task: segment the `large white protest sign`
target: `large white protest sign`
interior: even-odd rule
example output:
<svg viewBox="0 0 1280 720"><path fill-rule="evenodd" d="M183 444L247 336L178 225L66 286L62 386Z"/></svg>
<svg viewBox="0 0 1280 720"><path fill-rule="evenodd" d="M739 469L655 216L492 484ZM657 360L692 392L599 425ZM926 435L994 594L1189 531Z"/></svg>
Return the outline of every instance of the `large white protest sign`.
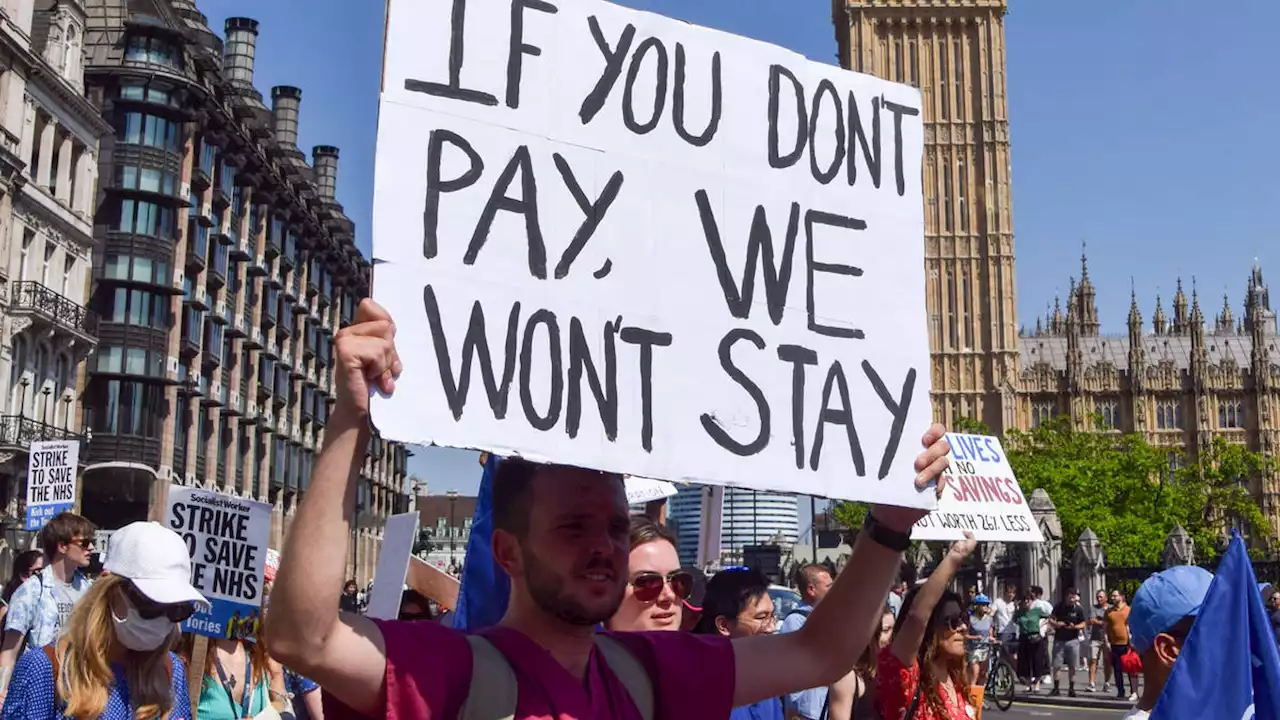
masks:
<svg viewBox="0 0 1280 720"><path fill-rule="evenodd" d="M39 530L52 518L61 512L73 510L76 500L76 471L78 463L79 441L38 441L30 443L27 476L26 514L25 530L32 531Z"/></svg>
<svg viewBox="0 0 1280 720"><path fill-rule="evenodd" d="M947 485L936 509L916 524L911 534L912 540L960 540L968 530L978 541L1041 542L1043 537L1010 466L1007 455L997 437L951 433L946 436L951 447L950 466L944 474L947 478Z"/></svg>
<svg viewBox="0 0 1280 720"><path fill-rule="evenodd" d="M263 598L264 577L271 523L271 506L265 503L242 499L196 488L174 485L169 489L166 525L184 538L191 556L191 583L212 603L209 612L199 612L183 623L182 631L229 639L251 639L256 636Z"/></svg>
<svg viewBox="0 0 1280 720"><path fill-rule="evenodd" d="M378 137L374 217L375 299L395 317L404 369L395 397L375 399L375 420L383 435L401 441L478 449L647 477L931 507L933 495L914 491L912 462L931 419L924 267L921 93L916 89L806 60L792 51L595 0L391 0Z"/></svg>

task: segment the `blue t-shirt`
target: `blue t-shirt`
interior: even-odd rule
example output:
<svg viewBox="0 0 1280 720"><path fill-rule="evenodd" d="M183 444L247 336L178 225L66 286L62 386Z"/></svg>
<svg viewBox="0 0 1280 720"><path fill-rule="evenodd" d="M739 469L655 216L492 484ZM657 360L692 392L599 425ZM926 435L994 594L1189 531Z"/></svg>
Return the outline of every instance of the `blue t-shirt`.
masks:
<svg viewBox="0 0 1280 720"><path fill-rule="evenodd" d="M303 700L304 696L319 689L318 684L311 680L285 668L284 673L286 692L290 697L293 711L296 720L312 720Z"/></svg>
<svg viewBox="0 0 1280 720"><path fill-rule="evenodd" d="M783 706L780 698L769 698L751 705L734 708L730 714L730 720L783 720Z"/></svg>
<svg viewBox="0 0 1280 720"><path fill-rule="evenodd" d="M3 720L64 720L60 705L56 697L52 664L44 651L38 650L23 654L16 664L3 707ZM130 704L127 680L122 667L114 666L115 684L110 690L105 708L98 720L130 720L135 716ZM171 685L173 705L167 720L190 720L191 714L184 664L176 654L170 653L173 670Z"/></svg>

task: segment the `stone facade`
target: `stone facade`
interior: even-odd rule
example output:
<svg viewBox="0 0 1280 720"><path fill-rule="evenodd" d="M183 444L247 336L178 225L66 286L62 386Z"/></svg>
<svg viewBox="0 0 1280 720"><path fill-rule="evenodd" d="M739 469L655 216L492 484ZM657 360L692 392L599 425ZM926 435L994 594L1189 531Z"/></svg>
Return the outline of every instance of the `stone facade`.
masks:
<svg viewBox="0 0 1280 720"><path fill-rule="evenodd" d="M1015 293L1010 151L1005 66L1004 19L1007 0L834 0L834 19L841 63L846 68L919 87L923 95L926 300L932 357L932 399L936 418L949 424L962 417L979 418L995 430L1017 425L1019 348Z"/></svg>
<svg viewBox="0 0 1280 720"><path fill-rule="evenodd" d="M1065 312L1061 300L1020 339L1022 372L1018 427L1030 428L1059 415L1069 416L1077 427L1086 428L1096 414L1109 431L1141 434L1157 446L1185 449L1192 458L1218 436L1272 457L1280 440L1280 353L1277 349L1277 323L1261 268L1256 265L1249 274L1241 314L1237 320L1228 297L1209 325L1194 287L1189 298L1178 279L1170 316L1157 296L1151 324L1145 324L1136 296L1131 298L1126 335L1102 334L1086 258L1082 258L1080 281L1071 280ZM1273 474L1252 480L1251 489L1273 526L1280 532L1280 479Z"/></svg>
<svg viewBox="0 0 1280 720"><path fill-rule="evenodd" d="M925 123L923 182L925 202L926 292L932 357L932 399L936 419L950 425L960 418L978 418L995 432L1032 428L1045 419L1066 413L1082 428L1097 412L1114 431L1141 433L1156 445L1185 448L1193 456L1217 435L1272 456L1280 439L1280 356L1276 348L1276 321L1259 267L1252 271L1238 321L1227 299L1209 328L1194 289L1189 300L1179 281L1170 318L1158 301L1149 330L1134 298L1125 335L1102 335L1093 286L1083 264L1079 284L1073 283L1065 310L1060 300L1030 332L1021 332L1016 313L1009 138L1004 32L1005 0L833 0L834 19L842 66L921 88ZM1280 531L1280 477L1257 478L1252 489L1272 524Z"/></svg>
<svg viewBox="0 0 1280 720"><path fill-rule="evenodd" d="M88 27L86 90L113 130L102 142L95 225L93 309L101 316L98 348L88 364L84 406L90 428L82 507L85 515L107 529L161 514L170 483L203 486L272 503L275 510L271 545L278 548L307 485L334 397L333 335L352 320L357 302L369 292L370 266L353 243L355 228L335 198L339 150L316 146L310 160L296 145L302 90L284 85L272 88L270 109L252 82L259 24L245 17L227 20L225 45L190 0L86 0ZM410 506L405 483L408 448L374 437L360 478L348 565L361 584L371 577L384 518Z"/></svg>
<svg viewBox="0 0 1280 720"><path fill-rule="evenodd" d="M3 535L0 565L7 573L10 552L27 547L31 535L21 531L24 512L23 494L28 445L33 441L83 437L80 408L84 361L97 344L98 318L88 307L94 242L92 221L99 141L111 128L84 95L84 50L86 15L82 4L74 0L5 0L0 3L0 510L0 531Z"/></svg>

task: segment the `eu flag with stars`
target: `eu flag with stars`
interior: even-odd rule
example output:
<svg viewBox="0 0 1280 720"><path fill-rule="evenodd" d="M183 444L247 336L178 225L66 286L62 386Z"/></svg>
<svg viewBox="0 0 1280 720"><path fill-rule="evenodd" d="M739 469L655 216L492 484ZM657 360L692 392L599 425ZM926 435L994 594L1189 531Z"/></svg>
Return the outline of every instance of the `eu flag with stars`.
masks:
<svg viewBox="0 0 1280 720"><path fill-rule="evenodd" d="M504 614L509 600L510 581L506 574L493 558L491 541L493 528L492 505L492 483L500 458L489 452L486 457L462 573L457 606L452 621L453 628L474 632L496 625Z"/></svg>
<svg viewBox="0 0 1280 720"><path fill-rule="evenodd" d="M1151 716L1151 720L1175 720L1186 718L1201 720L1241 720L1280 718L1280 648L1258 588L1250 559L1240 536L1235 534L1218 568L1201 608Z"/></svg>

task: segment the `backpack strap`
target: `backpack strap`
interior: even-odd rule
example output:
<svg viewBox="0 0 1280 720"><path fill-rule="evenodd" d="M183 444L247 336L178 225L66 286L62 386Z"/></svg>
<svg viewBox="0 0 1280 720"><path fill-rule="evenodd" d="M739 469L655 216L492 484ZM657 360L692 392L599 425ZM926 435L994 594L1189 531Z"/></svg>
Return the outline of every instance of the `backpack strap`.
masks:
<svg viewBox="0 0 1280 720"><path fill-rule="evenodd" d="M594 643L610 669L618 678L635 704L642 720L654 720L655 715L654 704L654 692L652 681L646 668L629 650L618 641L606 634L596 634Z"/></svg>
<svg viewBox="0 0 1280 720"><path fill-rule="evenodd" d="M472 651L472 676L467 699L458 713L458 720L514 720L518 696L518 681L510 664L502 653L492 642L480 635L468 635L467 639ZM606 635L596 634L595 644L609 668L616 675L635 704L643 720L655 720L653 683L646 669L638 659L618 641Z"/></svg>
<svg viewBox="0 0 1280 720"><path fill-rule="evenodd" d="M492 642L480 635L470 634L467 639L472 651L472 675L468 696L458 714L458 720L514 720L518 695L518 684L513 670L503 654Z"/></svg>

